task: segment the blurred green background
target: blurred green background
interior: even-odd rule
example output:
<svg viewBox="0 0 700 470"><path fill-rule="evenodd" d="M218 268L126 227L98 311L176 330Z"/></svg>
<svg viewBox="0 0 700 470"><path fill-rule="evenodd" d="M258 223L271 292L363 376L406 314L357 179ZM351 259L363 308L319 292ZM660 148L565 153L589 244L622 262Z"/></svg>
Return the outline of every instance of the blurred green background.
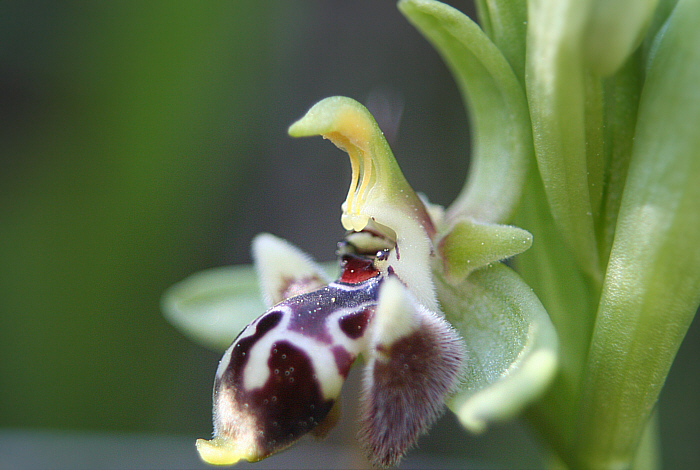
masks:
<svg viewBox="0 0 700 470"><path fill-rule="evenodd" d="M69 1L0 2L0 424L0 468L33 468L48 462L57 469L69 454L44 461L29 458L45 442L69 451L73 442L96 449L91 465L104 468L122 468L102 455L135 449L131 467L168 468L177 464L145 450L153 436L176 436L168 443L193 460L178 464L197 465L191 438L210 435L211 382L220 355L193 344L163 320L159 307L160 296L167 287L200 269L249 261L249 239L262 230L284 237L323 260L332 259L336 241L343 236L338 214L350 178L346 157L322 139L291 140L285 129L320 98L341 93L367 103L387 133L408 180L434 202L447 205L457 195L466 175L467 121L456 87L438 56L399 14L393 1L276 1L241 2ZM700 466L699 339L696 320L670 375L660 406L665 461L670 468ZM448 416L420 446L427 455L467 457L512 467L539 462L529 434L518 425L504 425L478 439L465 435ZM344 411L345 429L335 430L329 442L352 447L353 404ZM93 436L147 436L115 443L94 444ZM447 2L465 12L474 9L470 1ZM295 458L278 460L273 465L300 467Z"/></svg>

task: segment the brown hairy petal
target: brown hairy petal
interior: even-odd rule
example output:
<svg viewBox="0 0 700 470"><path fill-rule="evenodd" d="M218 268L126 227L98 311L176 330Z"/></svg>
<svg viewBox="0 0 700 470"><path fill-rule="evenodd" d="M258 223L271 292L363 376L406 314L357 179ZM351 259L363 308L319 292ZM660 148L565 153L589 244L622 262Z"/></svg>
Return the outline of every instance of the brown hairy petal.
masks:
<svg viewBox="0 0 700 470"><path fill-rule="evenodd" d="M364 378L364 388L361 399L361 428L358 436L374 466L389 467L397 465L403 456L440 416L444 410L444 401L457 387L462 371L465 350L463 341L445 320L425 310L415 312L419 317L414 330L389 344L376 344L374 356L367 365Z"/></svg>

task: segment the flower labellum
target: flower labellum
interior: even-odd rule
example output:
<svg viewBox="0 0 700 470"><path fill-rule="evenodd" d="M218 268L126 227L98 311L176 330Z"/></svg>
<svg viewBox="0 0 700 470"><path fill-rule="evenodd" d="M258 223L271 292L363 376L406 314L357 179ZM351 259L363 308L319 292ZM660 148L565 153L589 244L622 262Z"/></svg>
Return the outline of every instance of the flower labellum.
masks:
<svg viewBox="0 0 700 470"><path fill-rule="evenodd" d="M214 387L214 440L198 440L197 447L203 459L212 464L229 465L241 460L257 461L287 447L307 433L323 436L335 423L334 405L353 362L362 353L368 360L364 379L360 439L372 462L380 466L393 466L442 412L444 400L457 386L462 368L464 349L461 339L441 317L420 305L389 268L386 240L368 232L348 235L348 240L357 240L359 247L346 240L339 248L342 271L339 279L316 290L291 297L277 304L245 328L226 351L217 370Z"/></svg>
<svg viewBox="0 0 700 470"><path fill-rule="evenodd" d="M242 458L252 461L258 460L286 447L324 421L338 396L351 365L364 346L366 328L375 308L381 276L368 258L343 255L344 273L341 279L317 290L292 297L276 305L245 328L225 353L217 370L214 388L214 414L215 440L198 442L198 447L203 458L212 463L231 464Z"/></svg>

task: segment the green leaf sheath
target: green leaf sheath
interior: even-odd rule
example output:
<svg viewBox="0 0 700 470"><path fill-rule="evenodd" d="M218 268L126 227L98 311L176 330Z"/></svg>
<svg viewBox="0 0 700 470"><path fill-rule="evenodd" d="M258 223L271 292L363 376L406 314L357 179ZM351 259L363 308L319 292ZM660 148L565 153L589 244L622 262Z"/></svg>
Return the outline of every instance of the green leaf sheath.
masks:
<svg viewBox="0 0 700 470"><path fill-rule="evenodd" d="M700 86L700 1L679 1L660 39L642 93L635 141L609 264L592 339L577 431L580 436L578 456L594 468L609 468L632 457L676 353L700 302L700 214L697 207L700 197Z"/></svg>
<svg viewBox="0 0 700 470"><path fill-rule="evenodd" d="M529 4L528 57L526 81L538 163L554 218L583 270L598 283L609 252L611 234L619 201L619 188L623 183L631 135L619 126L634 122L635 102L625 98L635 98L639 83L630 80L641 77L638 69L640 56L631 58L652 20L658 0L645 0L640 2L569 1L531 0ZM600 78L616 75L605 82ZM609 193L607 183L615 185Z"/></svg>
<svg viewBox="0 0 700 470"><path fill-rule="evenodd" d="M640 49L628 60L616 74L604 80L605 109L604 150L605 178L603 190L600 223L597 227L598 247L602 266L606 266L612 245L617 219L631 155L643 76L644 56Z"/></svg>
<svg viewBox="0 0 700 470"><path fill-rule="evenodd" d="M431 1L412 0L399 2L399 9L418 30L432 43L451 69L459 86L470 114L474 138L471 166L466 186L448 211L448 219L456 220L462 217L470 217L481 222L500 223L508 221L519 203L528 163L532 156L532 139L529 117L524 92L516 76L504 56L478 26L464 14L446 5Z"/></svg>
<svg viewBox="0 0 700 470"><path fill-rule="evenodd" d="M557 363L557 337L553 326L543 306L527 284L511 269L499 262L471 273L464 282L455 286L436 275L436 287L441 303L445 308L446 317L465 339L468 349L465 384L449 404L464 426L474 432L481 432L489 422L512 418L546 389L555 374Z"/></svg>

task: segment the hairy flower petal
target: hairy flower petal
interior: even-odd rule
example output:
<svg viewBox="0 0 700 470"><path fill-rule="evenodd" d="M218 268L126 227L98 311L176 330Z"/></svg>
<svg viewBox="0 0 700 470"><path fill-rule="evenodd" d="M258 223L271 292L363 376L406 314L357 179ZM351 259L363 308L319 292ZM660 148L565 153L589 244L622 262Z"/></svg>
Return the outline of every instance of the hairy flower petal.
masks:
<svg viewBox="0 0 700 470"><path fill-rule="evenodd" d="M395 278L387 278L381 289L372 332L370 356L364 375L364 387L361 398L362 417L359 438L371 461L377 466L394 466L415 443L420 435L427 431L444 410L444 401L456 388L462 373L465 353L463 341L442 317L418 304L408 290Z"/></svg>
<svg viewBox="0 0 700 470"><path fill-rule="evenodd" d="M198 448L203 459L211 463L234 463L241 459L256 461L282 450L324 422L338 399L342 385L356 357L366 346L366 334L374 312L381 275L376 270L373 275L354 283L333 282L315 291L295 296L277 304L245 328L223 355L216 374L213 393L214 439L210 441L198 440ZM328 426L321 425L321 431L327 431Z"/></svg>

